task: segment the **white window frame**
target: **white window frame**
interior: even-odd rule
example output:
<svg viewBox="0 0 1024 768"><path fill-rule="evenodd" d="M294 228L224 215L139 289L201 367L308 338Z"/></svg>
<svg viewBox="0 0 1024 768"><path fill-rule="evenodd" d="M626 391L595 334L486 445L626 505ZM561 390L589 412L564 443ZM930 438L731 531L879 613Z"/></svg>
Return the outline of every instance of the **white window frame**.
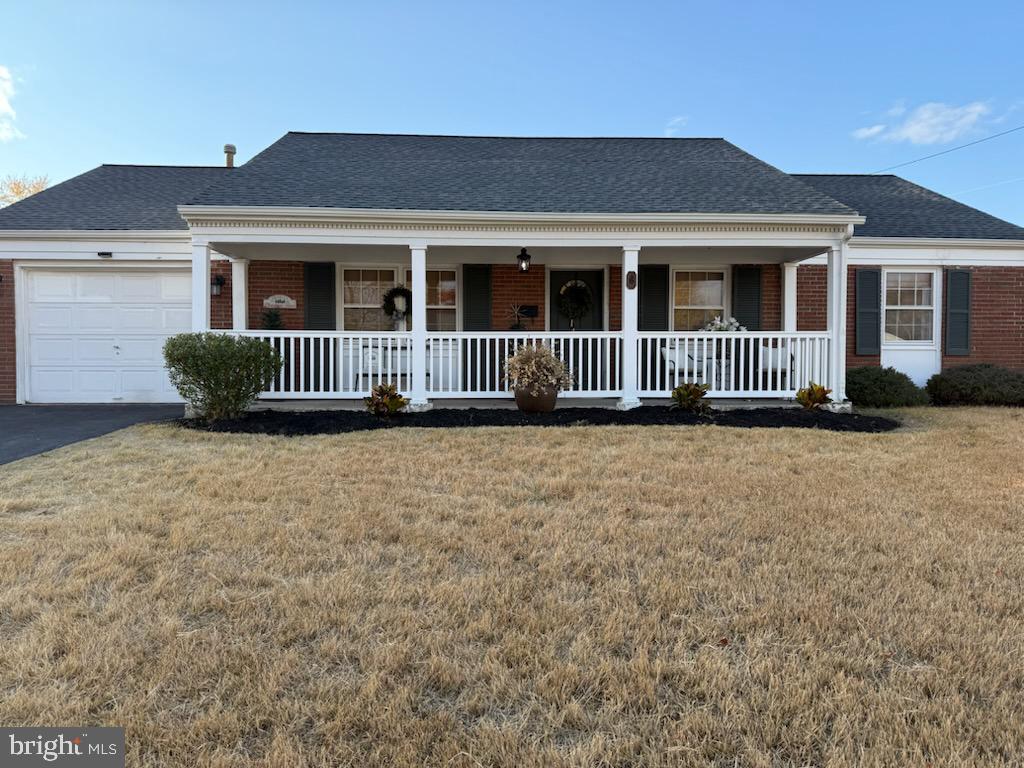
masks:
<svg viewBox="0 0 1024 768"><path fill-rule="evenodd" d="M881 284L881 346L891 349L920 349L931 350L939 348L941 334L942 280L942 269L928 268L917 268L909 266L882 268ZM930 274L932 279L932 303L930 307L921 306L887 305L887 284L889 274ZM932 311L932 340L891 340L886 337L886 318L888 309L928 310Z"/></svg>
<svg viewBox="0 0 1024 768"><path fill-rule="evenodd" d="M717 307L702 307L698 306L678 307L675 303L675 282L677 273L708 272L719 272L723 274L723 295L722 318L724 320L732 316L731 307L731 291L732 265L715 265L711 266L697 265L680 265L671 267L670 274L669 327L671 331L677 331L675 324L675 313L677 309L699 309L710 310L717 309ZM697 333L697 331L678 330L682 333Z"/></svg>
<svg viewBox="0 0 1024 768"><path fill-rule="evenodd" d="M451 271L455 273L455 306L440 304L427 304L426 309L455 310L455 322L456 328L452 331L428 331L428 333L458 333L462 331L462 305L461 296L462 274L461 265L427 265L426 273L432 272ZM407 277L412 268L406 265L402 274ZM403 284L407 286L411 285L411 279ZM407 320L404 328L409 329Z"/></svg>
<svg viewBox="0 0 1024 768"><path fill-rule="evenodd" d="M336 326L340 332L345 332L344 317L345 304L344 297L344 270L391 270L396 278L396 283L410 287L408 283L397 280L399 276L405 277L407 272L411 270L410 264L380 263L359 263L335 262L336 268ZM462 314L462 266L454 264L428 264L427 271L454 271L456 282L456 332L461 332L463 319ZM395 332L390 330L365 332L347 331L353 333L390 333ZM407 320L400 332L409 332ZM352 308L366 308L369 306L352 304ZM441 305L433 308L448 309L448 305ZM431 333L447 333L445 332L427 331Z"/></svg>

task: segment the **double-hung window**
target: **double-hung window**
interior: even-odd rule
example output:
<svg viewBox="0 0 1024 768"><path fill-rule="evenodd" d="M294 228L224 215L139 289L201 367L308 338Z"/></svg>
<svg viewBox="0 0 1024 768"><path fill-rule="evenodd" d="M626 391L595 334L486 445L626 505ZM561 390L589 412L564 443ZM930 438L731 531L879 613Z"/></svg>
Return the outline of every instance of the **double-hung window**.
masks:
<svg viewBox="0 0 1024 768"><path fill-rule="evenodd" d="M381 307L385 293L396 285L397 270L389 268L381 269L347 268L343 270L342 296L343 330L362 332L389 332L395 329L393 318L386 315ZM428 331L457 331L457 274L455 269L431 269L426 272L427 290L426 294ZM405 322L405 329L411 329L411 306ZM411 287L411 272L406 271L404 284Z"/></svg>
<svg viewBox="0 0 1024 768"><path fill-rule="evenodd" d="M927 343L934 341L934 296L934 272L885 271L884 305L884 338L886 343Z"/></svg>
<svg viewBox="0 0 1024 768"><path fill-rule="evenodd" d="M725 273L721 271L705 271L675 271L673 294L673 329L679 331L690 331L699 330L712 321L716 317L725 317Z"/></svg>

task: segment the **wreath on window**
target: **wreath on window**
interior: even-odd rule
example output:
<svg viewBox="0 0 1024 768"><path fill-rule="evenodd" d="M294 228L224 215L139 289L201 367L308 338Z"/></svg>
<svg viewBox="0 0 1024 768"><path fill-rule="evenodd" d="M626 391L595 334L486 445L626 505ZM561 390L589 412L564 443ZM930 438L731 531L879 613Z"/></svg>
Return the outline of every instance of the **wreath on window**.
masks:
<svg viewBox="0 0 1024 768"><path fill-rule="evenodd" d="M412 297L411 291L403 285L396 285L385 293L383 297L382 306L383 311L390 317L402 319L411 309Z"/></svg>
<svg viewBox="0 0 1024 768"><path fill-rule="evenodd" d="M593 306L593 298L589 287L582 280L570 280L559 290L558 305L558 311L565 317L574 323L589 314Z"/></svg>

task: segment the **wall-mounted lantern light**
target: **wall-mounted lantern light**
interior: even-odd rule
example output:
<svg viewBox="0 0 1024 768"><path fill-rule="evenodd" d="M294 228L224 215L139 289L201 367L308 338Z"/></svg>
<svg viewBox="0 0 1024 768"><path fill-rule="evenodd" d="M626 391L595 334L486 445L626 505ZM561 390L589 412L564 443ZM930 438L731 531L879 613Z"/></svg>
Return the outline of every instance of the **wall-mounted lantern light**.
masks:
<svg viewBox="0 0 1024 768"><path fill-rule="evenodd" d="M529 271L530 267L531 256L524 247L522 248L518 256L518 267L520 272L524 273Z"/></svg>
<svg viewBox="0 0 1024 768"><path fill-rule="evenodd" d="M224 276L219 274L214 276L211 282L211 296L217 296L221 295L222 289L226 282Z"/></svg>

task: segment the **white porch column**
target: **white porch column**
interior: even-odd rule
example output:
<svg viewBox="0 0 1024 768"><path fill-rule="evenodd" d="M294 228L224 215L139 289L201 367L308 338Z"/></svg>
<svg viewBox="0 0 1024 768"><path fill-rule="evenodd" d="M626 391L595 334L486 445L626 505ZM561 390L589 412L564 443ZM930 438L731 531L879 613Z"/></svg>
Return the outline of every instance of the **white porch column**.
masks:
<svg viewBox="0 0 1024 768"><path fill-rule="evenodd" d="M638 380L637 376L638 358L638 265L639 246L629 246L623 247L622 274L622 353L621 357L623 394L617 405L620 410L628 410L642 405L638 395Z"/></svg>
<svg viewBox="0 0 1024 768"><path fill-rule="evenodd" d="M428 410L431 406L427 397L426 380L427 355L426 270L426 246L411 245L410 250L411 254L412 290L411 376L410 409L416 411Z"/></svg>
<svg viewBox="0 0 1024 768"><path fill-rule="evenodd" d="M783 316L782 331L787 332L795 332L797 328L797 263L787 262L782 264L782 304Z"/></svg>
<svg viewBox="0 0 1024 768"><path fill-rule="evenodd" d="M846 361L847 313L847 268L845 243L831 248L828 253L828 285L827 302L828 328L831 338L831 354L830 369L832 377L831 385L833 403L842 407L846 403L845 388Z"/></svg>
<svg viewBox="0 0 1024 768"><path fill-rule="evenodd" d="M192 242L192 328L193 332L204 332L210 330L210 260L210 249L208 244Z"/></svg>
<svg viewBox="0 0 1024 768"><path fill-rule="evenodd" d="M233 259L231 263L232 295L232 329L237 330L247 330L248 273L248 261L243 259Z"/></svg>

